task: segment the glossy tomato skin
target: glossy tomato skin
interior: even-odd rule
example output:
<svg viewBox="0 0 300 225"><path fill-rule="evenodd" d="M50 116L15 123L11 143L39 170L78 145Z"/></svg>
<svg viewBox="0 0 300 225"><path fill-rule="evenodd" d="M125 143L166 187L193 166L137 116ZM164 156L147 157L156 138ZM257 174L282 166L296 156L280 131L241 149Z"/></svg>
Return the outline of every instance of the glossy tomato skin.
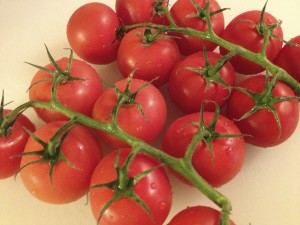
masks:
<svg viewBox="0 0 300 225"><path fill-rule="evenodd" d="M223 107L227 100L230 94L229 90L224 86L220 84L214 82L210 83L208 88L205 80L204 75L198 73L194 71L188 69L185 67L192 67L197 69L201 69L205 68L205 63L204 54L201 50L200 52L190 55L183 59L173 68L168 84L168 88L171 99L183 112L188 113L199 112L201 106L203 102L208 100L217 103L219 107ZM227 62L221 69L219 73L224 82L225 82L230 86L234 86L236 82L236 74L231 64ZM213 52L207 52L210 64L213 65L221 58L220 54ZM214 103L204 104L204 109L208 111L214 111L216 106Z"/></svg>
<svg viewBox="0 0 300 225"><path fill-rule="evenodd" d="M166 16L162 15L163 16L156 14L153 13L153 9L155 2L155 0L145 0L141 1L131 0L116 0L115 7L117 15L120 17L123 24L128 25L136 24L141 23L150 22L158 24L165 24L166 22ZM166 6L167 4L167 0L163 0L163 5Z"/></svg>
<svg viewBox="0 0 300 225"><path fill-rule="evenodd" d="M107 64L113 62L116 58L119 45L119 41L116 37L116 31L120 26L120 22L118 17L114 10L108 6L103 3L96 2L92 2L84 5L80 7L73 13L69 19L67 26L67 31L66 31L68 40L71 47L77 55L87 62L95 64Z"/></svg>
<svg viewBox="0 0 300 225"><path fill-rule="evenodd" d="M243 136L228 138L221 138L215 139L212 143L214 158L214 160L210 151L204 142L199 142L192 158L192 164L195 169L208 183L215 187L219 187L233 179L239 172L243 164L245 156L245 144ZM199 113L191 113L178 118L169 126L163 138L162 147L163 151L175 157L180 158L184 156L187 149L198 129L199 128L191 123L200 121L200 117ZM219 114L215 131L222 134L241 134L240 131L233 121ZM204 112L204 121L207 126L211 122L214 112Z"/></svg>
<svg viewBox="0 0 300 225"><path fill-rule="evenodd" d="M138 107L134 104L125 105L121 106L118 116L117 121L119 125L125 132L149 143L153 141L157 138L165 124L167 113L166 103L164 98L160 91L153 85L149 84L148 86L139 91L135 99L135 102L139 103L143 112L143 114L139 111ZM92 117L101 122L108 123L112 120L111 113L118 100L114 88L107 88L95 103ZM98 132L99 138L111 146L118 147L123 147L128 146L125 142L105 132L99 130ZM131 93L135 92L141 86L145 85L146 81L137 79L133 79L130 86ZM126 78L115 83L115 86L122 91L124 91L128 81Z"/></svg>
<svg viewBox="0 0 300 225"><path fill-rule="evenodd" d="M101 82L100 78L95 69L85 62L77 59L73 59L72 63L71 72L71 76L82 79L81 80L71 81L64 83L59 84L57 89L57 93L58 99L62 104L71 109L75 111L86 115L91 117L93 106L96 100L103 91L103 86ZM52 76L45 72L40 69L34 76L31 82L31 87L29 90L29 99L34 100L48 102L51 100ZM67 117L53 110L37 108L34 109L38 115L43 121L48 122L60 120L67 120ZM56 62L63 70L65 70L68 64L68 58L62 58ZM52 64L49 64L44 67L52 71L56 70Z"/></svg>
<svg viewBox="0 0 300 225"><path fill-rule="evenodd" d="M266 109L262 109L250 116L241 120L237 120L240 118L254 106L254 101L252 97L238 90L234 90L228 102L227 109L227 116L235 120L242 133L250 135L245 137L246 142L261 147L269 147L277 145L288 139L293 133L297 126L299 118L299 114L298 101L296 100L280 102L274 105L279 117L281 125L281 134L279 137L280 131L278 125L271 111ZM260 93L264 90L266 79L264 75L250 77L241 82L239 86L256 93ZM279 97L296 96L292 89L283 82L277 81L276 85L272 93L272 96L281 96Z"/></svg>
<svg viewBox="0 0 300 225"><path fill-rule="evenodd" d="M127 33L121 42L117 58L117 62L121 73L124 77L128 77L132 71L136 70L134 74L134 78L149 81L153 80L155 78L159 78L152 83L157 86L161 86L167 82L172 69L176 63L180 60L180 53L177 45L175 41L171 38L167 38L166 35L160 35L157 40L149 44L145 44L141 38L144 34L145 28L136 28Z"/></svg>
<svg viewBox="0 0 300 225"><path fill-rule="evenodd" d="M195 7L190 0L177 0L173 5L170 10L172 17L177 25L181 27L189 27L201 31L207 31L208 27L206 22L202 19L196 16L189 16L197 13ZM215 43L207 41L191 36L180 34L172 34L179 37L175 39L179 47L182 54L187 55L194 53L198 51L202 51L205 43L206 49L212 51L218 46ZM222 12L216 14L211 17L211 21L212 27L214 31L217 35L221 35L224 29L224 16ZM210 1L209 10L211 12L215 12L221 8L217 1L213 0ZM207 1L205 0L194 0L200 8L204 7Z"/></svg>
<svg viewBox="0 0 300 225"><path fill-rule="evenodd" d="M230 42L241 46L247 49L256 53L261 51L264 39L263 35L259 33L256 27L259 21L261 15L261 11L257 10L251 10L238 15L227 25L221 37ZM264 68L236 54L230 61L234 67L236 72L247 75L252 74L256 74L262 72ZM272 62L274 61L282 47L282 41L281 41L274 37L270 37L268 41L266 53L267 58ZM264 17L264 21L266 25L276 24L278 21L274 16L266 12L265 11ZM279 37L279 38L283 38L282 28L279 26L273 30L273 34ZM221 47L219 52L223 55L229 52Z"/></svg>
<svg viewBox="0 0 300 225"><path fill-rule="evenodd" d="M35 130L35 126L25 115L21 114L14 123L13 127L12 127L9 135L4 137L0 135L0 179L8 178L14 175L19 169L20 165L21 157L15 155L23 152L29 136L28 132L24 128L32 132L36 131ZM8 114L12 110L4 109L4 116Z"/></svg>
<svg viewBox="0 0 300 225"><path fill-rule="evenodd" d="M300 55L300 47L298 46L286 44L280 51L274 63L279 66L285 70L293 77L299 82L300 82L300 65L299 61ZM300 35L298 35L290 40L289 42L292 43L300 45Z"/></svg>
<svg viewBox="0 0 300 225"><path fill-rule="evenodd" d="M170 211L172 200L172 189L167 175L163 167L161 167L156 169L140 180L134 187L135 192L147 206L152 214L153 220L149 216L137 203L127 198L123 197L112 204L103 215L99 223L99 225L151 225L162 225ZM129 148L123 148L110 153L103 158L98 165L95 170L91 180L91 186L98 184L101 184L113 181L117 179L117 177L114 165L116 157L119 153L119 166L122 166L131 149ZM98 219L101 211L113 195L113 191L107 188L96 188L90 190L90 203L94 217ZM138 154L130 165L128 177L132 177L159 165L155 159L143 154Z"/></svg>
<svg viewBox="0 0 300 225"><path fill-rule="evenodd" d="M215 225L219 225L220 212L217 210L209 207L203 206L191 206L193 207L188 207L185 209L177 213L171 220L167 225ZM230 221L230 225L235 225L234 221Z"/></svg>
<svg viewBox="0 0 300 225"><path fill-rule="evenodd" d="M95 135L91 131L89 128L82 126L76 126L71 130L61 147L61 150L63 154L71 164L71 166L61 159L54 167L52 177L52 186L51 184L49 174L50 166L49 162L32 164L24 168L20 172L23 183L26 188L33 196L42 201L54 204L63 204L75 201L85 195L88 190L91 176L96 166L102 157L102 150ZM35 132L35 135L46 143L65 122L61 121L54 121L43 126ZM29 138L24 151L26 153L34 151L42 150L41 145L36 142L33 138ZM29 163L41 159L41 157L37 155L32 155L30 156L23 156L21 162L21 167Z"/></svg>

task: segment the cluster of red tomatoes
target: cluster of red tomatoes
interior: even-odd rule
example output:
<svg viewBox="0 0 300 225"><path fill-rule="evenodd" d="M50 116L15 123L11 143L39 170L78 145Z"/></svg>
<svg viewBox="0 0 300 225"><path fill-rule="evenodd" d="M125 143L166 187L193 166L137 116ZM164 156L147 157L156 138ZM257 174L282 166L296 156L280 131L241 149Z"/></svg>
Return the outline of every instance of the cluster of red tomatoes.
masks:
<svg viewBox="0 0 300 225"><path fill-rule="evenodd" d="M229 61L223 59L228 51L214 43L180 33L162 31L151 28L151 24L161 25L162 30L169 26L188 27L201 31L209 29L204 9L208 7L210 13L210 25L214 32L225 40L255 52L263 51L268 59L283 68L300 82L299 64L285 56L300 54L300 48L294 44L283 45L283 33L278 20L263 10L250 11L240 14L225 27L222 7L215 1L195 0L177 0L167 13L162 9L168 7L166 1L142 0L116 0L115 10L102 3L89 3L77 9L68 20L67 35L71 48L82 59L64 58L55 61L47 49L51 63L40 68L31 81L29 95L30 101L50 102L53 98L53 76L64 76L56 90L56 95L60 103L75 112L106 124L115 119L119 127L128 134L152 145L161 136L161 150L176 158L183 158L196 132L202 127L206 132L194 151L192 162L194 169L211 185L215 188L227 183L237 175L243 165L245 154L245 142L262 147L278 145L290 137L298 125L299 112L297 96L287 84L264 74L264 68L237 55L231 56ZM58 204L75 201L90 190L89 198L94 217L103 225L151 225L164 223L170 211L172 202L172 188L165 169L159 166L159 161L143 154L136 155L125 172L122 168L131 152L129 144L110 133L79 125L63 130L68 124L68 116L56 111L55 107L35 108L36 114L46 123L38 129L20 112L9 125L3 126L6 117L11 111L2 109L4 105L2 101L0 120L1 124L0 153L0 178L10 177L18 171L26 188L37 198L43 201ZM206 206L186 208L170 221L168 225L199 224L217 225L219 220L219 212ZM104 88L100 76L90 64L106 64L116 61L120 71L124 78ZM168 124L168 109L165 98L159 89L167 85L169 98L183 115ZM237 84L237 74L258 76L245 76L242 82ZM126 184L117 183L125 173L128 177ZM300 43L300 36L292 39L291 43ZM101 144L112 150L104 154ZM263 39L267 28L269 33L268 42ZM115 111L121 97L123 105ZM144 23L147 27L134 25Z"/></svg>

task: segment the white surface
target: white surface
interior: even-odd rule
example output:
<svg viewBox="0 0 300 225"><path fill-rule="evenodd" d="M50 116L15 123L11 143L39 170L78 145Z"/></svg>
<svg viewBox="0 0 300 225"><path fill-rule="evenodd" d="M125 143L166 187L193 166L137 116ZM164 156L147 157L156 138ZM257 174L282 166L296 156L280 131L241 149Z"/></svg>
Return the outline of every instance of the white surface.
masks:
<svg viewBox="0 0 300 225"><path fill-rule="evenodd" d="M63 48L69 47L65 33L67 21L72 12L80 6L89 1L83 0L55 0L51 1L45 0L0 0L0 90L5 89L6 101L15 101L10 106L16 106L28 100L26 92L32 76L36 70L22 62L26 61L45 66L48 62L44 47L45 42L55 58L59 58L68 54ZM249 146L245 164L240 174L230 183L219 189L231 199L233 207L232 218L237 225L296 225L300 225L300 154L299 144L300 126L294 135L285 143L277 147L266 149L259 149ZM84 197L73 204L56 206L43 203L33 198L24 188L20 179L10 179L0 180L0 225L92 225L96 224ZM299 19L300 5L298 0L280 1L271 0L268 4L267 11L271 13L276 17L284 21L282 26L287 40L292 37L300 34ZM192 188L172 180L174 184L174 205L171 212L170 217L185 207L199 204L212 205L208 200ZM261 9L265 1L255 0L242 1L220 0L221 6L232 8L224 14L228 20L238 13L252 9ZM119 75L114 63L110 65L94 67L104 76L113 78ZM25 113L38 123L32 110ZM114 8L114 0L102 0L102 1Z"/></svg>

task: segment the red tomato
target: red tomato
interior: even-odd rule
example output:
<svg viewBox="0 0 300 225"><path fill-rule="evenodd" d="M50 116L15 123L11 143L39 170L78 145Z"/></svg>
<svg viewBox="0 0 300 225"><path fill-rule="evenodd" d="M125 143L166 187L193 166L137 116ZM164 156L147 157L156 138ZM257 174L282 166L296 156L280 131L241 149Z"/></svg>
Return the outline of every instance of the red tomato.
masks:
<svg viewBox="0 0 300 225"><path fill-rule="evenodd" d="M84 80L68 81L68 82L59 84L57 91L57 95L60 102L67 107L73 110L91 117L93 106L96 100L102 92L103 87L100 79L95 69L94 69L88 64L81 60L73 59L72 64L70 75L73 77L79 78ZM39 70L32 79L31 84L32 86L29 90L29 96L30 100L35 100L47 102L51 101L51 97L52 79L51 81L52 76L42 70ZM55 111L47 109L35 108L35 110L40 118L45 121L49 122L57 120L65 120L69 118ZM69 58L63 58L55 62L61 67L61 69L65 70L68 64ZM53 64L49 64L44 67L52 71L55 71Z"/></svg>
<svg viewBox="0 0 300 225"><path fill-rule="evenodd" d="M277 145L283 142L292 135L297 126L299 118L299 114L298 101L296 100L275 103L275 109L279 118L281 126L281 134L277 123L273 114L269 109L261 109L245 119L239 120L243 115L253 108L254 104L255 104L254 99L247 94L239 90L234 90L228 102L227 109L227 115L234 120L237 120L236 123L242 133L250 135L245 137L246 142L255 145L263 147L268 147ZM264 75L250 77L242 82L238 85L255 93L262 93L265 87L266 79ZM272 92L272 96L282 97L295 96L295 94L291 88L283 82L277 81L276 85Z"/></svg>
<svg viewBox="0 0 300 225"><path fill-rule="evenodd" d="M136 195L143 201L150 211L153 218L153 220L141 206L132 200L126 197L122 197L110 205L103 215L98 224L103 225L162 225L170 211L172 200L172 192L169 180L163 167L161 167L154 170L139 181L134 185L133 189ZM99 163L95 170L91 180L91 186L99 184L103 184L114 181L118 178L114 166L116 158L120 150L119 166L122 166L131 149L122 149L110 153ZM105 206L115 193L113 190L106 188L92 188L90 192L90 203L94 217L98 219L103 208ZM155 159L143 154L137 154L136 156L130 165L128 176L131 178L140 174L159 165Z"/></svg>
<svg viewBox="0 0 300 225"><path fill-rule="evenodd" d="M24 185L31 194L38 199L49 203L60 204L71 202L76 200L83 196L88 191L90 179L96 166L102 157L102 151L98 142L94 134L87 127L81 126L77 126L72 129L64 140L60 148L61 152L70 163L71 165L60 159L54 166L52 177L52 186L51 184L49 175L50 165L49 161L32 164L24 168L20 171L21 177ZM47 143L51 138L65 122L59 121L53 122L43 126L34 133L38 138ZM29 138L24 152L27 153L42 150L42 146L32 138ZM21 166L28 164L41 159L42 156L38 155L27 155L22 157Z"/></svg>
<svg viewBox="0 0 300 225"><path fill-rule="evenodd" d="M157 6L157 0L145 0L141 1L131 0L116 0L115 6L117 15L121 18L122 22L126 25L139 24L137 23L152 22L158 24L165 24L166 22L166 17L163 15L159 15L155 13L154 14L154 9L155 3ZM163 0L163 6L167 6L167 0Z"/></svg>
<svg viewBox="0 0 300 225"><path fill-rule="evenodd" d="M247 49L256 53L261 51L264 39L264 36L258 31L257 26L259 22L262 11L256 10L245 12L235 17L226 27L221 37L230 42L241 46ZM230 61L234 67L237 72L243 74L255 74L263 71L264 68L236 54ZM268 41L266 53L267 58L271 61L274 61L280 50L283 42L274 37L270 37ZM263 21L267 25L277 24L278 23L277 19L270 14L265 12ZM272 33L280 38L283 38L282 28L279 26L273 30ZM223 48L220 48L221 54L225 55L228 51Z"/></svg>
<svg viewBox="0 0 300 225"><path fill-rule="evenodd" d="M245 144L243 136L238 137L224 138L218 138L212 141L213 155L203 140L199 142L192 158L192 164L195 169L207 182L213 186L218 187L228 182L237 175L243 165L245 153ZM178 118L169 126L163 138L162 147L163 151L175 157L180 158L184 157L186 151L198 129L198 127L192 123L200 121L200 113L193 113ZM219 114L216 125L215 132L222 134L233 134L237 135L241 133L238 128L234 123L234 122ZM214 115L214 112L204 112L204 122L207 126L211 121Z"/></svg>
<svg viewBox="0 0 300 225"><path fill-rule="evenodd" d="M141 37L145 36L144 35L145 28L139 28L131 30L129 33L127 33L121 42L118 54L117 60L120 71L124 77L128 77L132 71L136 69L134 76L134 78L150 81L155 78L159 78L153 82L156 86L160 86L164 84L168 81L171 71L174 66L180 59L180 53L178 47L176 43L172 38L168 38L163 34L156 37L156 40L148 44L143 41Z"/></svg>
<svg viewBox="0 0 300 225"><path fill-rule="evenodd" d="M105 64L113 62L116 58L119 45L119 40L117 40L116 31L120 26L120 22L118 17L116 13L108 6L102 3L96 2L92 2L84 5L77 9L71 16L68 22L67 27L67 37L70 45L76 54L84 60L91 63L96 64Z"/></svg>
<svg viewBox="0 0 300 225"><path fill-rule="evenodd" d="M163 96L157 88L154 85L150 84L141 90L140 90L136 96L134 101L139 104L142 110L143 114L141 112L136 105L137 104L132 103L132 99L120 108L117 119L118 124L123 130L129 134L148 142L152 142L160 133L166 121L167 112L166 103ZM111 114L113 109L118 101L116 93L113 88L107 88L95 103L92 117L97 120L106 123L110 123L112 118ZM128 146L125 142L105 132L99 130L98 133L100 138L105 141L108 145L121 147ZM130 85L130 90L133 94L137 89L146 84L145 80L133 79ZM123 92L125 91L128 80L124 79L115 83L116 87Z"/></svg>
<svg viewBox="0 0 300 225"><path fill-rule="evenodd" d="M169 225L219 225L220 212L217 210L209 207L203 206L195 206L191 207L188 207L175 215L168 224ZM235 225L234 221L230 221L230 225Z"/></svg>
<svg viewBox="0 0 300 225"><path fill-rule="evenodd" d="M0 179L11 177L13 175L17 172L20 166L21 157L16 157L14 156L23 152L29 136L29 134L25 131L24 127L33 133L35 130L35 126L27 117L22 114L20 114L14 123L10 131L8 136L0 136ZM6 116L12 110L4 110L4 116ZM0 129L0 135L2 132Z"/></svg>
<svg viewBox="0 0 300 225"><path fill-rule="evenodd" d="M177 0L171 8L170 12L176 24L181 27L187 27L195 29L201 31L207 31L208 28L204 18L200 18L199 16L191 16L197 13L196 9L191 0ZM182 54L187 55L203 50L204 42L207 50L214 50L217 46L215 43L203 40L195 37L182 34L171 34L179 37L175 39L179 47ZM212 15L211 20L212 28L217 35L221 35L224 29L224 16L222 12ZM217 1L211 0L209 4L209 11L214 12L220 10L220 6ZM203 9L207 2L206 0L195 0L196 4Z"/></svg>
<svg viewBox="0 0 300 225"><path fill-rule="evenodd" d="M187 113L199 112L201 106L204 101L210 100L215 102L221 107L226 103L230 93L228 89L223 85L219 83L211 82L207 87L206 76L208 80L213 78L211 74L208 75L204 73L200 74L199 73L186 68L187 67L191 67L197 69L201 69L205 68L205 62L204 53L201 51L188 56L182 60L174 67L170 76L168 86L171 99L181 110ZM224 82L231 86L235 86L236 75L234 70L230 63L226 63L220 70L219 73ZM210 64L213 65L221 58L220 54L212 52L207 52ZM210 111L216 110L215 109L216 104L213 103L209 104L205 104L205 110Z"/></svg>
<svg viewBox="0 0 300 225"><path fill-rule="evenodd" d="M274 63L284 69L293 77L299 82L300 82L300 64L298 59L300 58L300 48L299 46L286 44L281 50L278 55ZM298 35L290 40L289 42L292 43L300 45L300 35Z"/></svg>

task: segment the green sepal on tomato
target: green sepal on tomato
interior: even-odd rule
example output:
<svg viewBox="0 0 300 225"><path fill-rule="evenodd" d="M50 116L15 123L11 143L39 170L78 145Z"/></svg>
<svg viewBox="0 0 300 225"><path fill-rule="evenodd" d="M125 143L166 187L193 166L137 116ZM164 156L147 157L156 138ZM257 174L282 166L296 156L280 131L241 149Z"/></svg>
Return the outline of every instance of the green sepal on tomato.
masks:
<svg viewBox="0 0 300 225"><path fill-rule="evenodd" d="M23 152L28 139L29 135L26 129L32 132L36 129L34 124L23 114L18 114L8 125L6 122L6 126L3 125L5 117L13 111L8 109L3 109L3 106L1 106L0 113L0 173L0 179L8 178L12 176L19 170L20 166L21 157L18 155Z"/></svg>
<svg viewBox="0 0 300 225"><path fill-rule="evenodd" d="M63 204L72 202L84 196L88 190L92 174L95 168L102 157L102 149L97 138L90 128L79 125L75 125L57 137L57 132L62 132L62 127L71 122L61 121L56 121L46 124L35 131L28 140L22 156L19 172L23 183L27 190L36 198L47 203L58 204Z"/></svg>
<svg viewBox="0 0 300 225"><path fill-rule="evenodd" d="M198 112L205 101L212 101L216 103L208 103L203 106L206 111L214 111L217 103L218 107L223 107L227 101L230 95L231 87L235 85L236 81L236 74L230 62L225 63L227 59L223 58L221 54L209 51L206 52L200 51L184 58L175 65L170 76L168 84L168 89L171 99L179 109L186 113L191 113Z"/></svg>
<svg viewBox="0 0 300 225"><path fill-rule="evenodd" d="M172 188L166 172L156 159L150 157L144 154L138 153L133 156L133 158L127 161L131 152L131 148L122 148L109 153L101 160L95 170L91 179L91 187L89 195L90 204L93 214L99 225L159 225L163 224L170 212L172 200Z"/></svg>
<svg viewBox="0 0 300 225"><path fill-rule="evenodd" d="M161 132L165 124L167 116L167 109L164 97L158 88L152 84L143 80L137 79L131 77L128 79L123 79L116 82L113 86L106 89L99 97L95 103L93 110L92 117L97 120L104 123L110 123L115 119L120 128L127 133L148 143L152 143L158 136ZM100 139L110 146L119 147L128 147L128 144L119 138L100 130L96 130ZM123 102L114 118L112 114L116 108L116 105L119 101Z"/></svg>
<svg viewBox="0 0 300 225"><path fill-rule="evenodd" d="M124 77L128 77L133 70L135 70L134 78L149 81L153 80L152 85L161 86L167 83L171 72L176 63L180 60L180 53L177 44L173 38L164 33L160 33L154 29L144 28L137 28L128 32L121 41L117 57L117 61L120 72Z"/></svg>
<svg viewBox="0 0 300 225"><path fill-rule="evenodd" d="M193 113L182 116L173 121L166 131L163 137L162 148L163 151L170 155L179 158L187 157L187 152L192 150L189 147L195 135L199 132L201 138L192 152L191 161L194 168L198 174L212 186L217 187L224 185L235 177L241 169L244 162L245 154L245 143L244 138L239 129L233 121L222 115L216 110L215 112L202 111L201 113ZM186 183L190 183L185 179L179 175L177 176Z"/></svg>
<svg viewBox="0 0 300 225"><path fill-rule="evenodd" d="M283 32L279 21L271 14L265 11L266 4L263 10L253 10L244 12L238 15L229 22L222 33L221 37L227 41L245 48L246 49L256 53L260 53L265 54L268 59L272 62L274 61L282 47L283 41ZM243 56L236 55L230 61L234 68L237 73L248 75L251 74L256 74L261 72L265 70L263 67L249 60L242 57ZM224 48L220 47L220 53L223 55L229 52ZM265 42L265 37L268 39Z"/></svg>
<svg viewBox="0 0 300 225"><path fill-rule="evenodd" d="M227 106L227 116L235 121L242 133L247 134L245 137L246 142L261 147L269 147L278 145L288 139L294 132L298 124L299 118L299 112L298 99L292 89L286 84L268 75L261 75L252 76L242 81L237 88L233 90Z"/></svg>
<svg viewBox="0 0 300 225"><path fill-rule="evenodd" d="M29 90L29 100L34 101L50 102L52 100L52 88L54 79L58 79L59 83L56 89L56 95L59 102L70 109L83 114L87 116L91 116L94 104L97 99L103 91L103 86L100 79L100 76L94 68L84 61L73 58L73 52L71 49L69 58L65 57L55 61L51 55L47 47L46 48L50 63L43 67L28 63L39 69L32 79ZM43 121L48 122L63 120L67 120L68 117L54 110L50 109L34 108L37 114Z"/></svg>

